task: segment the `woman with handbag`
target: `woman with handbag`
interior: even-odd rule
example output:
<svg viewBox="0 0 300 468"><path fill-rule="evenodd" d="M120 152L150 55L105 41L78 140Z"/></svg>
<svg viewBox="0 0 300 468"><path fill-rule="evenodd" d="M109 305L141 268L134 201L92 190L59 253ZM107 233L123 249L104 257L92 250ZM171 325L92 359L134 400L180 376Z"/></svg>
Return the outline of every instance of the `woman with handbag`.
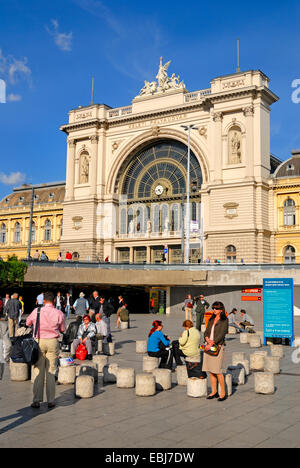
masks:
<svg viewBox="0 0 300 468"><path fill-rule="evenodd" d="M154 357L161 358L159 368L166 368L172 370L173 358L173 352L171 348L170 349L171 343L170 338L165 336L162 332L163 326L161 321L156 320L152 324L152 329L151 329L148 337L147 350L149 356Z"/></svg>
<svg viewBox="0 0 300 468"><path fill-rule="evenodd" d="M222 401L226 400L225 380L222 371L224 356L225 337L228 332L228 320L226 315L224 306L222 302L215 302L212 306L213 314L208 323L204 336L206 344L204 351L203 367L202 370L209 373L211 382L212 392L206 399L211 399L218 398L218 401ZM220 386L220 395L218 395L218 390L217 386L219 382Z"/></svg>

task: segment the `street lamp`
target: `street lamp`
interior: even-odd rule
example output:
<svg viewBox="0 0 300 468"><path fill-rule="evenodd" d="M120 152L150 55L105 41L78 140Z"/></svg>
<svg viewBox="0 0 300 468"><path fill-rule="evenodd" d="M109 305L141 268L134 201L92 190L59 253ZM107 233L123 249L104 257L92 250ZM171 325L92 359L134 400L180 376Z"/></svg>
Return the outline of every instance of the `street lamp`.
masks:
<svg viewBox="0 0 300 468"><path fill-rule="evenodd" d="M190 240L190 140L191 130L198 130L198 128L193 124L187 126L183 125L181 126L184 130L188 132L188 148L187 169L187 224L186 222L187 228L186 236L185 253L185 264L189 264L189 260Z"/></svg>

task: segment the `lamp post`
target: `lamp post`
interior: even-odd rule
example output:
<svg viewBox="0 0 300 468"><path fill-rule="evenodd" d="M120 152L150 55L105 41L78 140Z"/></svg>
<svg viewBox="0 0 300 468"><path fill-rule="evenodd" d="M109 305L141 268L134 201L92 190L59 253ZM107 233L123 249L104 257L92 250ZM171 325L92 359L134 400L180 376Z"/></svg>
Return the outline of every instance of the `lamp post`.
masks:
<svg viewBox="0 0 300 468"><path fill-rule="evenodd" d="M187 208L186 206L187 214L186 224L187 228L186 236L185 251L185 264L189 264L189 260L190 240L190 140L191 130L198 130L198 128L193 124L187 126L183 125L181 126L184 130L188 132L188 147L187 168Z"/></svg>
<svg viewBox="0 0 300 468"><path fill-rule="evenodd" d="M27 254L27 260L30 260L31 256L31 252L32 234L33 215L34 201L34 187L32 184L31 201L30 212L29 231L28 241Z"/></svg>

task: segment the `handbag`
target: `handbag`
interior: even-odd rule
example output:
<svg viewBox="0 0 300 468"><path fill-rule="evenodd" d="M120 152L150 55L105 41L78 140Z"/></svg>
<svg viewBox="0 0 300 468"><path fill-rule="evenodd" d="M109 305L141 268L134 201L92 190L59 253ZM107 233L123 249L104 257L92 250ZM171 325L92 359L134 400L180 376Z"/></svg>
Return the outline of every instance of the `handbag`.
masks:
<svg viewBox="0 0 300 468"><path fill-rule="evenodd" d="M207 377L207 376L206 372L202 371L202 362L187 362L186 360L186 363L188 378L198 378L203 379Z"/></svg>
<svg viewBox="0 0 300 468"><path fill-rule="evenodd" d="M30 337L23 339L22 344L22 351L24 358L24 362L28 364L35 365L37 362L39 358L39 344L36 340L35 338L37 337L40 319L40 315L41 307L38 307L38 309L35 329L34 334L32 337Z"/></svg>
<svg viewBox="0 0 300 468"><path fill-rule="evenodd" d="M86 358L88 353L87 350L86 346L84 344L80 344L77 349L76 352L76 358L79 360L84 361Z"/></svg>
<svg viewBox="0 0 300 468"><path fill-rule="evenodd" d="M211 350L204 350L205 353L211 356L213 356L217 357L219 354L221 349L221 345L217 345L217 346L214 345L215 350L209 349Z"/></svg>

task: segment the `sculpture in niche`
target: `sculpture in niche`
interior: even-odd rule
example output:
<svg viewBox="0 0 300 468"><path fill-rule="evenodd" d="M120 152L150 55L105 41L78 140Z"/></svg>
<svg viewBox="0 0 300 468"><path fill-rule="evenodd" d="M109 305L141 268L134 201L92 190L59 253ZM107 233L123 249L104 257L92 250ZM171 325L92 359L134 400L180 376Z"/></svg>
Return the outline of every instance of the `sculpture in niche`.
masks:
<svg viewBox="0 0 300 468"><path fill-rule="evenodd" d="M84 184L88 183L89 179L89 162L87 154L82 154L80 160L80 178L79 182L80 184Z"/></svg>
<svg viewBox="0 0 300 468"><path fill-rule="evenodd" d="M241 130L237 127L233 127L229 133L229 164L238 164L242 162L241 143Z"/></svg>
<svg viewBox="0 0 300 468"><path fill-rule="evenodd" d="M129 230L128 228L129 234L133 234L134 232L134 223L132 219L131 219L129 223Z"/></svg>
<svg viewBox="0 0 300 468"><path fill-rule="evenodd" d="M165 220L164 225L164 232L168 232L169 230L169 219L168 216Z"/></svg>

